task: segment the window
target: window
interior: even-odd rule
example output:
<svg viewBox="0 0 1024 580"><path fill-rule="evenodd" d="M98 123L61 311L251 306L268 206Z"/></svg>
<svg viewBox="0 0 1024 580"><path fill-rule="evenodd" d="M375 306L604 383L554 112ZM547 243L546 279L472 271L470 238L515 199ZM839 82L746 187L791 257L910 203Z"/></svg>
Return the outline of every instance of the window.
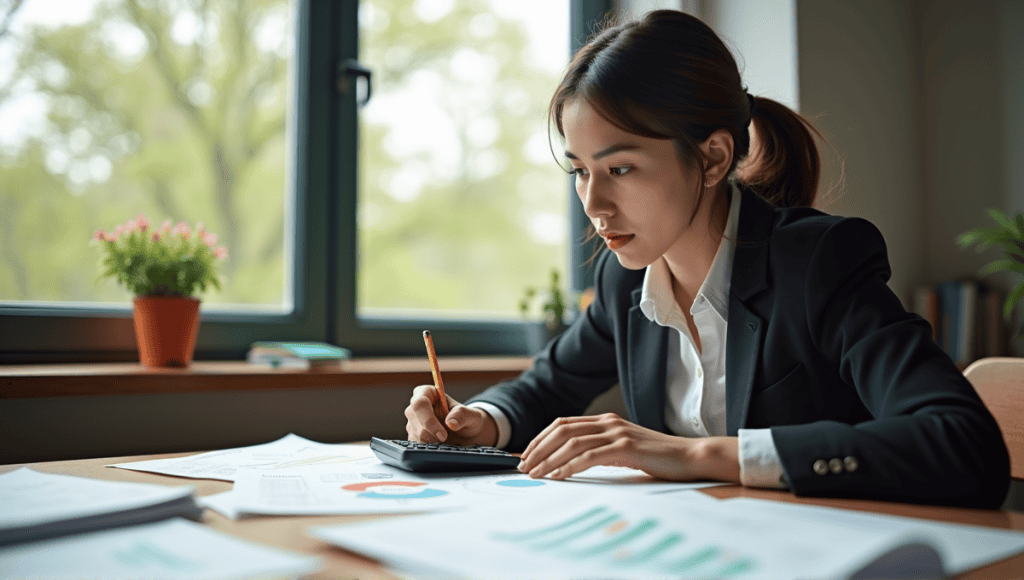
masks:
<svg viewBox="0 0 1024 580"><path fill-rule="evenodd" d="M413 2L363 0L359 7L359 61L374 73L373 97L359 114L357 312L360 318L433 318L449 320L519 320L519 303L525 287L546 285L554 269L565 279L568 268L568 193L565 172L554 162L547 136L547 105L565 67L569 36L569 6L567 0L490 1L420 0Z"/></svg>
<svg viewBox="0 0 1024 580"><path fill-rule="evenodd" d="M286 208L295 204L286 194L286 111L293 107L288 89L294 43L293 8L288 0L265 3L195 3L26 0L17 4L0 50L5 67L0 79L8 94L0 106L0 161L4 174L2 225L6 250L0 258L0 301L54 307L66 304L118 307L131 297L110 278L96 279L99 251L88 243L94 230L109 230L143 212L157 229L163 223L203 224L231 252L223 263L224 289L204 296L204 307L252 312L291 312L291 257L285 254Z"/></svg>
<svg viewBox="0 0 1024 580"><path fill-rule="evenodd" d="M108 281L95 284L100 251L87 243L93 233L144 213L152 220L203 221L230 249L225 290L205 293L196 359L240 358L254 340L324 340L348 346L360 354L420 354L423 326L446 331L435 335L439 351L471 353L522 353L523 339L516 304L525 285L543 286L554 267L579 280L566 256L580 230L578 209L566 229L569 182L538 143L547 101L568 56L568 6L490 1L287 0L230 3L163 0L75 0L56 10L51 0L22 0L0 15L0 241L0 362L63 360L136 360L129 295ZM359 58L373 73L373 98L357 113L357 91L340 92L339 63ZM572 0L571 20L577 44L603 12L603 4ZM416 117L437 138L433 147L411 135L407 114L422 106ZM520 258L505 251L511 240L529 239ZM443 128L425 112L445 109L450 126ZM567 49L558 57L531 47L560 45ZM530 122L500 118L497 110L530 117ZM441 99L444 90L457 91L463 101ZM537 204L526 202L539 191L550 192ZM463 219L479 212L490 221ZM537 19L550 27L538 34ZM499 265L485 275L481 265ZM547 38L558 27L561 40Z"/></svg>

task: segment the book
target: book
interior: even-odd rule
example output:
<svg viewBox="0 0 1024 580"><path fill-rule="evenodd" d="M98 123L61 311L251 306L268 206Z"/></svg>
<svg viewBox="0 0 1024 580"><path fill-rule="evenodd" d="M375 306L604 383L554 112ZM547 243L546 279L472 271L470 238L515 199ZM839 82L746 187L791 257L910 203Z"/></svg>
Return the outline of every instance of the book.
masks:
<svg viewBox="0 0 1024 580"><path fill-rule="evenodd" d="M952 359L956 361L956 352L959 347L957 343L960 334L956 331L961 323L960 317L962 304L959 298L960 284L958 280L947 280L936 284L937 306L938 313L937 322L937 341L940 346Z"/></svg>
<svg viewBox="0 0 1024 580"><path fill-rule="evenodd" d="M964 368L977 357L975 349L976 343L977 301L979 286L977 281L964 279L959 281L960 317L958 329L959 334L957 342L959 347L954 360L959 367Z"/></svg>
<svg viewBox="0 0 1024 580"><path fill-rule="evenodd" d="M1006 338L1004 333L1006 324L1003 318L1003 306L1006 298L1005 293L998 289L985 287L979 298L979 311L978 315L979 321L978 335L979 339L979 357L1005 356L1006 352Z"/></svg>
<svg viewBox="0 0 1024 580"><path fill-rule="evenodd" d="M180 486L108 481L72 476L42 473L26 468L23 468L0 475L0 546L73 534L151 522L177 516L198 519L201 511L195 500L193 486Z"/></svg>
<svg viewBox="0 0 1024 580"><path fill-rule="evenodd" d="M247 355L247 359L250 364L267 365L274 367L311 368L334 367L342 367L351 357L351 351L331 344L319 342L269 342L262 341L253 343Z"/></svg>
<svg viewBox="0 0 1024 580"><path fill-rule="evenodd" d="M914 295L913 312L917 314L927 321L931 325L932 331L932 338L937 340L938 318L938 305L936 291L933 286L924 285L917 288Z"/></svg>
<svg viewBox="0 0 1024 580"><path fill-rule="evenodd" d="M913 312L925 319L932 325L933 337L941 348L946 352L959 368L963 369L980 358L1004 355L1006 351L1005 336L1006 323L1002 316L1002 308L1006 293L980 280L965 277L943 281L931 286L925 284L915 289L913 297Z"/></svg>

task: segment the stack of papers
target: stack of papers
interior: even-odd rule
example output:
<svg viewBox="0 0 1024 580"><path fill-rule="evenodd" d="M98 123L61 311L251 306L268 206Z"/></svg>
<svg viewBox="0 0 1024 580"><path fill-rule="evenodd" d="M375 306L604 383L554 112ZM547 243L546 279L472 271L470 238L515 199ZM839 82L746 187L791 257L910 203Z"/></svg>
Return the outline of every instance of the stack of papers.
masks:
<svg viewBox="0 0 1024 580"><path fill-rule="evenodd" d="M194 487L106 481L72 476L39 473L25 467L0 476L0 546L82 532L149 522L176 516L198 518L201 511L194 500Z"/></svg>
<svg viewBox="0 0 1024 580"><path fill-rule="evenodd" d="M246 542L183 519L175 518L161 522L35 542L0 549L0 579L12 578L85 579L137 578L173 580L198 579L213 580L296 577L317 571L322 565L317 558L298 555Z"/></svg>

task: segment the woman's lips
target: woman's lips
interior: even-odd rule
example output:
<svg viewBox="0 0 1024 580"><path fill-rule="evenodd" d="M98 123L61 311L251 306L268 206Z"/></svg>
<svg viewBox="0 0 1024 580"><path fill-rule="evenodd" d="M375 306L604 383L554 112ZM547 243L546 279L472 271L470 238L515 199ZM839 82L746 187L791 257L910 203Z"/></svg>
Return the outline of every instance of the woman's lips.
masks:
<svg viewBox="0 0 1024 580"><path fill-rule="evenodd" d="M632 234L628 234L624 235L610 236L605 238L605 242L610 249L613 250L620 248L631 241L636 236Z"/></svg>

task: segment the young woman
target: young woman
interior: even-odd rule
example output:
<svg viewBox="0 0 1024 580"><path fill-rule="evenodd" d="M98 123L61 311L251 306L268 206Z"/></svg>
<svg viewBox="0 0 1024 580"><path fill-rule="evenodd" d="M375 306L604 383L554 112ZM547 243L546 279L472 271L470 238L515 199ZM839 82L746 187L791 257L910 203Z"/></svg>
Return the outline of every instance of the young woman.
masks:
<svg viewBox="0 0 1024 580"><path fill-rule="evenodd" d="M606 28L577 53L551 102L550 117L560 133L583 208L609 250L596 259L595 300L564 334L552 341L518 379L491 387L464 405L450 399L447 417L433 415L437 392L429 384L417 387L405 412L411 440L490 445L523 452L520 469L534 477L563 479L595 465L629 466L668 480L714 479L752 486L787 488L799 495L827 495L998 508L1009 486L1009 457L998 426L954 363L932 340L929 323L905 310L886 284L890 274L884 239L866 219L832 216L813 209L820 163L809 122L779 103L746 93L731 53L709 27L683 12L655 11L637 21ZM630 416L580 416L594 397L620 383Z"/></svg>

